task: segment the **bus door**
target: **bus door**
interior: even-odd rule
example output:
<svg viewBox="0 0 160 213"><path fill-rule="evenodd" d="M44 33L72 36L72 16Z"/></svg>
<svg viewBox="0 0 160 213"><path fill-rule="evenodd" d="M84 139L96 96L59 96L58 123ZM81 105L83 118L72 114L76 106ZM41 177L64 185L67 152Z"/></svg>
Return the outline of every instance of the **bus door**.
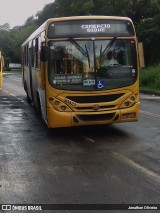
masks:
<svg viewBox="0 0 160 213"><path fill-rule="evenodd" d="M2 86L2 69L0 69L0 89Z"/></svg>

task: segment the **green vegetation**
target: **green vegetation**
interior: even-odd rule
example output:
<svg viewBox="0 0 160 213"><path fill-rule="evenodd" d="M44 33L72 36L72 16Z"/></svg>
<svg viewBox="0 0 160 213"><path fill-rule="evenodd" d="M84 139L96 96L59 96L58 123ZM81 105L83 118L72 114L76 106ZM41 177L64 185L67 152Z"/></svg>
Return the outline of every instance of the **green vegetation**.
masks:
<svg viewBox="0 0 160 213"><path fill-rule="evenodd" d="M158 14L154 16L152 17L154 18L148 18L144 20L141 20L137 27L137 30L138 40L143 42L144 50L145 61L146 65L152 65L160 62L160 50L159 52L160 46L160 38L159 40L160 34L160 15Z"/></svg>
<svg viewBox="0 0 160 213"><path fill-rule="evenodd" d="M102 0L56 0L52 2L54 3L47 4L43 9L37 13L36 17L32 16L28 18L23 26L17 26L12 29L9 28L9 24L0 25L0 48L2 49L4 57L6 62L10 61L12 63L20 63L21 59L21 45L26 38L47 19L53 17L73 16L90 15L104 15L127 16L131 18L135 24L138 38L138 40L143 42L145 58L145 64L150 65L155 63L160 62L160 38L159 40L160 34L160 0Z"/></svg>
<svg viewBox="0 0 160 213"><path fill-rule="evenodd" d="M140 90L143 91L148 91L158 93L160 93L160 64L152 66L150 66L146 68L140 69Z"/></svg>
<svg viewBox="0 0 160 213"><path fill-rule="evenodd" d="M125 16L130 17L133 21L135 25L139 43L140 42L143 42L145 61L146 67L153 65L153 64L160 64L160 10L160 0L97 0L53 0L53 3L47 4L43 9L43 10L37 13L36 17L32 16L28 18L23 26L17 26L10 30L8 22L0 27L0 49L2 49L3 54L5 58L5 63L7 68L8 63L21 63L21 45L26 38L47 19L50 18L68 16L95 15L102 15ZM155 68L151 67L141 70L141 87L159 90L160 85L159 80L160 67L157 65L157 72ZM7 30L2 30L3 27Z"/></svg>

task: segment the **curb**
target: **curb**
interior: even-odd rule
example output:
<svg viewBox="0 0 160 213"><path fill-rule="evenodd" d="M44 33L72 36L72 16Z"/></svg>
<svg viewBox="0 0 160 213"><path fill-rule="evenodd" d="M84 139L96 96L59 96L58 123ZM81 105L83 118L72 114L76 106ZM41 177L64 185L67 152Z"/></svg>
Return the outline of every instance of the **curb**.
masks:
<svg viewBox="0 0 160 213"><path fill-rule="evenodd" d="M160 93L156 92L148 91L140 90L140 93L146 94L154 96L160 96Z"/></svg>

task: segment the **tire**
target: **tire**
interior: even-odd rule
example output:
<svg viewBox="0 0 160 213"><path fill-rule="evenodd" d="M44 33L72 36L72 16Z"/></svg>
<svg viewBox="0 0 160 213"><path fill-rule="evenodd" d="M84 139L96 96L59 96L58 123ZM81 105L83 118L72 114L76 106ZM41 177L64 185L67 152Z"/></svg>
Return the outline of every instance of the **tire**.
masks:
<svg viewBox="0 0 160 213"><path fill-rule="evenodd" d="M42 119L42 114L40 100L38 92L37 95L37 110L38 114Z"/></svg>

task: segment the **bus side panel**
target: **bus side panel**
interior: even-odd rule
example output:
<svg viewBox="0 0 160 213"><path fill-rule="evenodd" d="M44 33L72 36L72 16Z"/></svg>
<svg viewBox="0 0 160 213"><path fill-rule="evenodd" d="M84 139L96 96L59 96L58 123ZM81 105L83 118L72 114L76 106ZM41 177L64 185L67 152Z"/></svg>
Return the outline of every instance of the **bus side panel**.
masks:
<svg viewBox="0 0 160 213"><path fill-rule="evenodd" d="M0 89L2 86L2 68L0 64ZM1 65L1 61L0 63Z"/></svg>
<svg viewBox="0 0 160 213"><path fill-rule="evenodd" d="M54 109L52 108L54 107L51 107L47 108L47 116L48 116L47 120L47 124L49 128L53 128L66 127L71 127L72 125L72 112L59 112Z"/></svg>
<svg viewBox="0 0 160 213"><path fill-rule="evenodd" d="M32 66L30 74L31 76L30 75L31 79L31 90L32 100L35 106L37 107L37 80L36 76L37 70L33 67Z"/></svg>
<svg viewBox="0 0 160 213"><path fill-rule="evenodd" d="M41 110L41 104L42 106L41 102L42 98L43 94L42 96L43 93L40 86L41 85L40 81L41 83L41 71L38 69L33 67L32 70L32 83L33 87L32 85L33 95L33 100L36 108L39 110L39 107Z"/></svg>
<svg viewBox="0 0 160 213"><path fill-rule="evenodd" d="M0 89L2 86L2 71L0 69Z"/></svg>
<svg viewBox="0 0 160 213"><path fill-rule="evenodd" d="M3 70L4 63L3 56L1 55L1 51L0 54L0 88L2 88L2 84L3 72L2 74Z"/></svg>

